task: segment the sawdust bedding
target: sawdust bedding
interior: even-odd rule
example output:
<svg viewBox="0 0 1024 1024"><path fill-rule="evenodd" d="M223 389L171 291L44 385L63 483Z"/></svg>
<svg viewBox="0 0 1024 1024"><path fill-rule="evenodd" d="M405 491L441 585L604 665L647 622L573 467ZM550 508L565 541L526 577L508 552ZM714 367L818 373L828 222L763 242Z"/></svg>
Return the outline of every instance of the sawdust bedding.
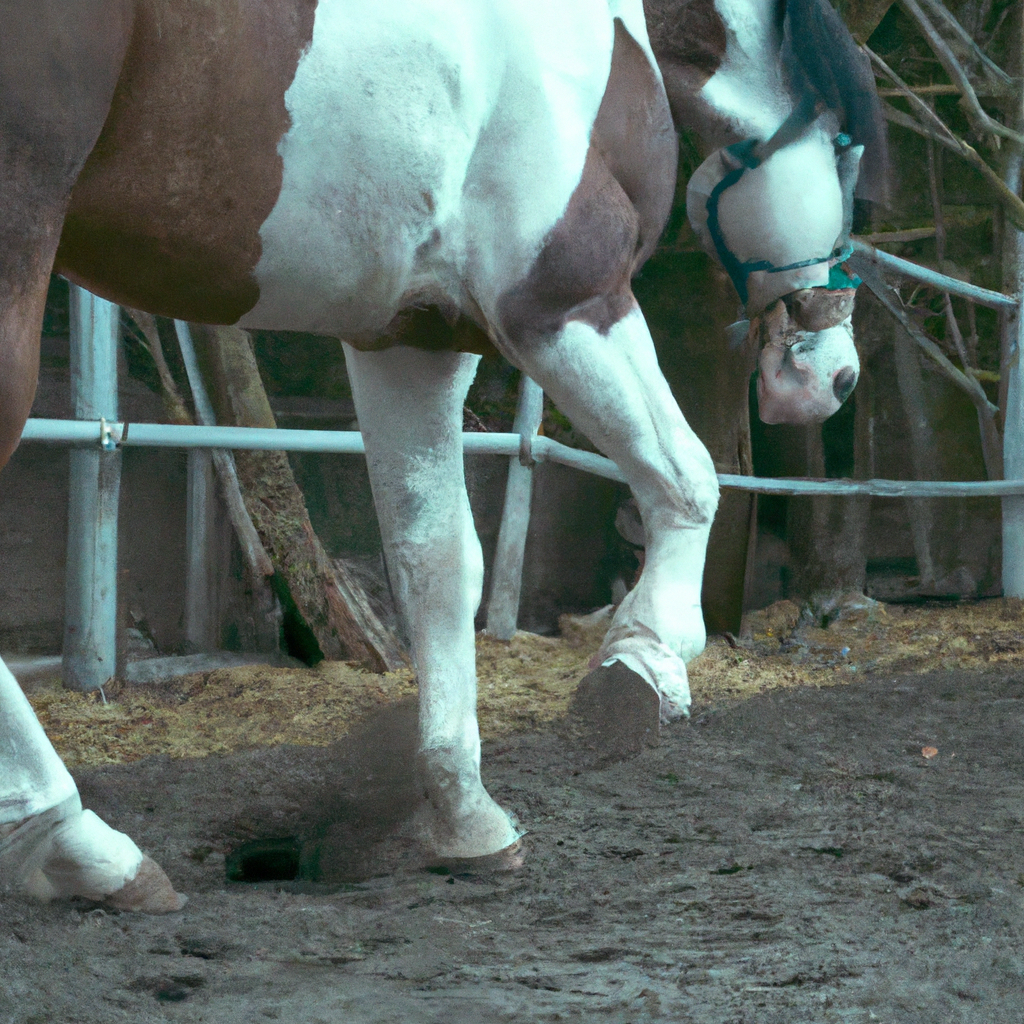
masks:
<svg viewBox="0 0 1024 1024"><path fill-rule="evenodd" d="M160 753L183 759L287 744L324 745L336 741L373 711L416 694L412 671L375 675L341 662L325 662L314 668L234 667L186 676L161 685L141 687L114 683L102 693L80 694L62 689L57 680L38 686L30 699L60 754L71 767L124 763ZM1024 612L1019 601L993 600L969 604L887 605L853 597L837 603L827 626L804 620L794 602L782 601L746 617L740 638L712 637L704 654L689 667L696 714L779 687L848 685L874 673L986 668L1018 662L1024 647ZM571 695L600 644L611 610L605 608L587 616L562 616L557 638L519 632L509 643L478 637L479 713L483 738L492 739L543 726L564 716Z"/></svg>

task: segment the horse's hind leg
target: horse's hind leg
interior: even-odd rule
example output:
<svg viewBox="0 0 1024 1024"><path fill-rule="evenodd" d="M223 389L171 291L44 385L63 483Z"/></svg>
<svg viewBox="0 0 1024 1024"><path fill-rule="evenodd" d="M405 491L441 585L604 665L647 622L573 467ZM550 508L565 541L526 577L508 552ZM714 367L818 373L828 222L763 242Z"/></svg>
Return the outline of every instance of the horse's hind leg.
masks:
<svg viewBox="0 0 1024 1024"><path fill-rule="evenodd" d="M40 897L79 895L101 900L120 909L160 912L178 910L184 903L158 865L140 852L132 840L109 827L90 811L83 811L77 788L39 723L29 703L8 668L0 660L0 890L9 889ZM0 469L18 444L33 398L38 368L39 341L52 252L40 246L43 252L21 253L27 271L18 278L8 265L7 279L0 282ZM53 225L50 231L55 237L59 226Z"/></svg>
<svg viewBox="0 0 1024 1024"><path fill-rule="evenodd" d="M379 352L360 352L344 346L392 588L410 640L419 688L419 767L428 804L421 822L423 839L433 854L448 860L489 856L516 844L519 834L509 817L490 797L480 780L480 742L477 721L474 616L482 594L482 558L465 487L461 434L463 402L480 357L450 352L429 352L400 346Z"/></svg>
<svg viewBox="0 0 1024 1024"><path fill-rule="evenodd" d="M32 404L38 370L39 340L49 277L72 184L100 132L117 75L127 30L117 13L80 0L57 4L16 0L4 7L5 46L0 48L0 266L0 470L16 448ZM41 897L79 895L101 900L117 908L159 912L179 909L183 903L160 868L140 852L133 841L82 808L77 789L12 674L0 660L0 890L11 889Z"/></svg>

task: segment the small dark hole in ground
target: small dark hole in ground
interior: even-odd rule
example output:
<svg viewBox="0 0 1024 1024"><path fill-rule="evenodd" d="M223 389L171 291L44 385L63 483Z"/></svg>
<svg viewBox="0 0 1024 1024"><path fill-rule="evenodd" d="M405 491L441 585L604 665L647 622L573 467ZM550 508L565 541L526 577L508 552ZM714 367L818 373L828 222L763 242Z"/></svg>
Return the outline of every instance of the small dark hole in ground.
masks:
<svg viewBox="0 0 1024 1024"><path fill-rule="evenodd" d="M291 881L298 877L300 864L301 844L295 836L276 839L258 839L243 844L230 852L226 859L226 876L228 881L245 882L251 883L280 880Z"/></svg>

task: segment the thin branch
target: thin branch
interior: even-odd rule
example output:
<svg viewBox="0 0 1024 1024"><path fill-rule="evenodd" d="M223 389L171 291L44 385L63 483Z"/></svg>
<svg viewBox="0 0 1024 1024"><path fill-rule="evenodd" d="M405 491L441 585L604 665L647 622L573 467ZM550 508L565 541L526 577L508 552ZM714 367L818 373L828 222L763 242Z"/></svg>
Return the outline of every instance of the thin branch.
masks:
<svg viewBox="0 0 1024 1024"><path fill-rule="evenodd" d="M967 340L967 348L970 358L971 365L976 367L978 362L977 351L979 338L977 325L976 306L974 302L970 300L966 300L967 306L969 334Z"/></svg>
<svg viewBox="0 0 1024 1024"><path fill-rule="evenodd" d="M949 293L944 293L943 304L948 331L952 337L957 353L965 370L969 371L973 369L966 349L964 340L954 311Z"/></svg>
<svg viewBox="0 0 1024 1024"><path fill-rule="evenodd" d="M991 416L998 412L998 407L991 403L978 381L960 370L948 359L934 340L930 338L911 320L895 292L878 271L866 261L858 261L858 272L866 284L919 347L935 364L941 374L966 393L978 409Z"/></svg>
<svg viewBox="0 0 1024 1024"><path fill-rule="evenodd" d="M992 61L958 20L940 0L922 0L925 4L943 23L972 56L978 60L986 74L994 84L1001 88L1003 96L1009 94L1013 87L1013 80L1005 71Z"/></svg>
<svg viewBox="0 0 1024 1024"><path fill-rule="evenodd" d="M1007 5L998 17L995 25L987 37L982 45L982 51L987 50L995 40L999 33L1009 13L1014 9L1015 5L1011 3Z"/></svg>
<svg viewBox="0 0 1024 1024"><path fill-rule="evenodd" d="M1024 231L1024 201L1009 188L1002 179L984 160L974 148L954 134L928 106L920 97L916 96L906 83L876 54L865 45L863 49L873 61L904 95L926 123L922 125L905 115L900 120L892 115L902 113L886 104L882 106L887 118L926 135L955 152L979 171L992 187L1010 219L1018 229ZM935 126L933 131L928 130L929 125Z"/></svg>
<svg viewBox="0 0 1024 1024"><path fill-rule="evenodd" d="M911 130L927 139L935 141L959 153L959 147L954 148L946 137L890 104L883 102L881 106L885 117L889 122Z"/></svg>
<svg viewBox="0 0 1024 1024"><path fill-rule="evenodd" d="M909 101L912 109L921 117L924 124L931 127L942 139L945 145L956 144L956 137L953 133L921 97L917 95L885 61L865 44L862 48L868 55L871 60L895 86L901 95Z"/></svg>
<svg viewBox="0 0 1024 1024"><path fill-rule="evenodd" d="M977 379L960 371L943 353L938 345L913 323L900 301L898 295L877 269L866 261L858 261L858 272L868 287L896 320L906 333L931 360L941 374L967 394L977 412L983 457L989 479L1003 479L1002 445L997 421L998 407L991 403Z"/></svg>
<svg viewBox="0 0 1024 1024"><path fill-rule="evenodd" d="M927 141L927 159L929 184L935 227L936 249L937 259L940 269L945 256L946 236L946 230L943 217L940 193L940 166L933 139Z"/></svg>
<svg viewBox="0 0 1024 1024"><path fill-rule="evenodd" d="M919 96L961 95L958 86L948 83L931 83L924 85L915 85L911 87L913 92ZM984 88L975 88L979 97L996 97L1000 98L1006 94L1003 90L988 90ZM899 90L886 88L877 89L879 97L887 98L902 95Z"/></svg>
<svg viewBox="0 0 1024 1024"><path fill-rule="evenodd" d="M881 232L857 236L862 240L874 246L912 242L934 237L936 233L934 225L923 227Z"/></svg>
<svg viewBox="0 0 1024 1024"><path fill-rule="evenodd" d="M162 389L162 400L169 420L174 423L191 424L192 420L181 394L166 362L155 319L152 314L127 307L122 307L144 336L149 353L156 367Z"/></svg>
<svg viewBox="0 0 1024 1024"><path fill-rule="evenodd" d="M952 81L959 86L963 98L964 110L975 131L980 135L990 134L997 147L1000 136L1024 145L1024 137L991 118L982 108L970 80L952 50L938 32L916 0L900 0L902 6L917 23L940 63Z"/></svg>

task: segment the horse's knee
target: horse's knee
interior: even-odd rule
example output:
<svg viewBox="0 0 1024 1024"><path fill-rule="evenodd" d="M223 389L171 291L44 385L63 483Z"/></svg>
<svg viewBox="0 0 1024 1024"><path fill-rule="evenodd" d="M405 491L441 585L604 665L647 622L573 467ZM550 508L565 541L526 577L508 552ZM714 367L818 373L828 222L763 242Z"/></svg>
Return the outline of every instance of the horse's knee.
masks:
<svg viewBox="0 0 1024 1024"><path fill-rule="evenodd" d="M687 475L686 486L689 502L693 509L693 521L710 526L718 507L720 488L716 471L710 455L701 444L699 453L695 451L691 469Z"/></svg>
<svg viewBox="0 0 1024 1024"><path fill-rule="evenodd" d="M679 441L668 465L661 468L660 472L650 473L650 479L655 481L653 488L634 488L645 526L654 533L679 528L710 528L718 505L720 490L716 470L708 452L693 434L685 434Z"/></svg>

